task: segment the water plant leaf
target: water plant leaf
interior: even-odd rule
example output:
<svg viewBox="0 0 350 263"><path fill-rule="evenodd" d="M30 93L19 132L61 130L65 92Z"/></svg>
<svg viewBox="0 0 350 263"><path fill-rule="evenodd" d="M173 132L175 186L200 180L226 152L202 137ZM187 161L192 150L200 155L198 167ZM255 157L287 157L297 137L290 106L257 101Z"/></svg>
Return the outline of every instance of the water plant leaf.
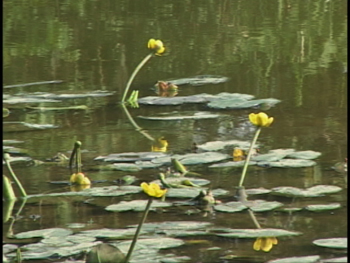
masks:
<svg viewBox="0 0 350 263"><path fill-rule="evenodd" d="M209 108L218 109L240 109L255 108L259 108L261 104L262 105L269 105L269 107L271 107L280 102L282 101L277 99L271 98L261 99L251 100L243 99L234 97L226 96L226 98L221 97L217 98L211 100L207 105Z"/></svg>
<svg viewBox="0 0 350 263"><path fill-rule="evenodd" d="M225 168L232 167L230 168L239 167L243 167L245 162L246 161L230 161L228 162L224 162L210 165L209 168ZM258 163L254 161L249 161L248 165L255 165Z"/></svg>
<svg viewBox="0 0 350 263"><path fill-rule="evenodd" d="M198 86L208 84L217 84L226 82L230 79L228 78L223 76L215 75L200 75L192 77L178 79L168 80L166 81L176 85L183 85L188 84L194 86Z"/></svg>
<svg viewBox="0 0 350 263"><path fill-rule="evenodd" d="M137 212L146 210L145 209L146 205L148 201L146 200L134 200L130 201L122 201L117 204L113 204L106 207L105 210L113 212L138 211ZM151 205L150 211L155 210L157 209L155 208L161 208L168 207L172 206L172 203L159 201L158 200L154 200Z"/></svg>
<svg viewBox="0 0 350 263"><path fill-rule="evenodd" d="M336 209L341 208L341 204L337 203L333 203L329 204L323 204L311 205L307 205L305 208L306 210L311 211L317 212L322 211L332 210Z"/></svg>
<svg viewBox="0 0 350 263"><path fill-rule="evenodd" d="M134 228L124 229L117 229L104 228L100 229L86 230L79 232L79 235L89 237L98 238L117 239L123 240L124 239L128 239L133 237L135 233L135 229ZM142 229L140 234L142 235L148 232Z"/></svg>
<svg viewBox="0 0 350 263"><path fill-rule="evenodd" d="M209 222L197 221L166 221L164 222L159 222L147 223L143 224L142 229L143 230L148 232L153 233L156 231L171 230L181 230L185 231L190 230L205 230L210 226L213 224ZM136 225L130 225L127 227L135 228L138 226Z"/></svg>
<svg viewBox="0 0 350 263"><path fill-rule="evenodd" d="M320 259L320 256L318 255L312 255L310 256L290 257L277 259L268 261L267 263L318 263Z"/></svg>
<svg viewBox="0 0 350 263"><path fill-rule="evenodd" d="M84 105L77 105L75 106L57 107L38 107L26 106L25 108L27 109L43 111L52 111L69 110L87 110L88 108L88 106Z"/></svg>
<svg viewBox="0 0 350 263"><path fill-rule="evenodd" d="M248 201L244 202L244 204L241 202L232 201L227 203L223 203L218 205L215 205L214 208L217 211L231 213L238 212L248 208L249 207L252 211L257 212L261 212L270 211L279 207L283 206L283 204L279 202L275 201L271 201L271 202L263 200L256 200L252 201Z"/></svg>
<svg viewBox="0 0 350 263"><path fill-rule="evenodd" d="M271 192L271 190L263 188L264 187L259 187L261 188L257 188L245 189L246 194L249 195L254 195L267 194Z"/></svg>
<svg viewBox="0 0 350 263"><path fill-rule="evenodd" d="M312 243L317 246L330 248L347 249L348 245L348 238L326 238L324 239L318 239L313 241Z"/></svg>
<svg viewBox="0 0 350 263"><path fill-rule="evenodd" d="M213 141L207 142L203 144L199 145L197 145L197 148L204 151L217 151L222 150L227 147L238 147L242 149L248 149L250 146L251 142L249 141L231 140L227 140L229 141ZM258 145L255 145L254 148L258 148Z"/></svg>
<svg viewBox="0 0 350 263"><path fill-rule="evenodd" d="M257 163L258 166L267 167L286 168L298 168L314 166L316 165L316 162L310 160L298 159L281 159L283 160L269 162L263 161Z"/></svg>
<svg viewBox="0 0 350 263"><path fill-rule="evenodd" d="M197 188L169 188L166 196L169 198L186 198L191 199L189 198L194 198L200 194L201 189ZM230 192L229 191L222 189L214 189L212 192L214 196L214 197L226 195Z"/></svg>
<svg viewBox="0 0 350 263"><path fill-rule="evenodd" d="M150 161L156 158L161 157L167 156L169 155L162 152L128 152L126 153L122 153L110 154L106 156L99 156L94 159L95 161L116 162L127 162L146 161Z"/></svg>
<svg viewBox="0 0 350 263"><path fill-rule="evenodd" d="M158 121L165 121L184 120L193 120L208 119L217 118L225 115L216 114L208 112L170 112L168 113L161 113L156 116L136 116L141 119L142 119Z"/></svg>
<svg viewBox="0 0 350 263"><path fill-rule="evenodd" d="M286 157L297 159L302 159L309 160L318 158L321 154L322 153L314 151L308 150L306 151L297 151L287 155Z"/></svg>
<svg viewBox="0 0 350 263"><path fill-rule="evenodd" d="M47 238L52 236L55 237L62 237L67 236L73 233L73 231L68 229L60 228L50 228L46 229L35 230L19 233L15 235L15 238L20 239L29 238L40 237Z"/></svg>
<svg viewBox="0 0 350 263"><path fill-rule="evenodd" d="M232 213L239 212L243 210L247 209L247 206L243 205L241 202L237 202L233 201L231 202L215 205L214 208L215 210L221 212Z"/></svg>
<svg viewBox="0 0 350 263"><path fill-rule="evenodd" d="M166 182L170 184L181 184L183 180L188 180L195 184L195 185L204 186L210 183L210 181L206 179L200 178L196 178L186 177L180 176L182 177L168 177L166 178ZM158 179L151 182L152 183L161 184L161 181Z"/></svg>
<svg viewBox="0 0 350 263"><path fill-rule="evenodd" d="M49 124L36 124L24 122L14 121L12 122L3 122L4 126L3 125L4 131L5 132L9 132L14 131L18 132L20 131L39 130L50 129L54 128L58 128L58 126L57 125Z"/></svg>
<svg viewBox="0 0 350 263"><path fill-rule="evenodd" d="M342 190L342 188L337 186L331 185L318 185L306 189L302 189L295 187L286 186L282 187L276 187L271 189L271 194L278 195L294 197L315 197L322 196L326 194L336 193Z"/></svg>
<svg viewBox="0 0 350 263"><path fill-rule="evenodd" d="M192 103L196 104L200 103L202 104L207 102L215 96L210 94L203 93L201 94L194 95L188 96L166 97L150 96L145 97L138 100L138 103L144 105L156 105L163 106L165 105L174 106L183 104Z"/></svg>
<svg viewBox="0 0 350 263"><path fill-rule="evenodd" d="M191 165L218 162L232 157L226 154L219 153L215 152L205 152L203 153L192 153L181 155L175 155L167 157L162 157L156 158L151 161L154 163L160 163L163 165L169 165L171 162L171 158L175 158L180 161L183 165Z"/></svg>
<svg viewBox="0 0 350 263"><path fill-rule="evenodd" d="M269 228L266 228L262 229L225 229L225 233L216 233L216 235L221 237L236 238L250 238L267 237L271 237L292 236L297 236L302 234L301 232L291 231L286 230L282 229Z"/></svg>

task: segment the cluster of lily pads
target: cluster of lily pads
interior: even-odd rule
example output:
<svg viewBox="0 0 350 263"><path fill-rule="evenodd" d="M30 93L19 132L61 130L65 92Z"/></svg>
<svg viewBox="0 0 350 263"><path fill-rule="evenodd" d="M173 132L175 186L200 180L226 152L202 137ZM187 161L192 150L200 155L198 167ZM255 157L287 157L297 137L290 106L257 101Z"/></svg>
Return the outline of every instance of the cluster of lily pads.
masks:
<svg viewBox="0 0 350 263"><path fill-rule="evenodd" d="M186 262L192 259L171 254L157 253L162 249L178 247L188 245L182 238L190 236L213 236L227 238L255 239L252 246L254 250L268 252L278 243L278 238L298 236L303 233L282 229L261 227L253 213L275 210L280 211L296 212L301 210L322 211L341 208L339 203L309 205L305 207L286 207L282 202L259 200L249 201L247 196L262 194L281 195L291 197L316 197L341 191L341 187L326 185L319 185L304 189L288 186L271 188L245 189L244 182L249 165L255 165L266 168L291 168L316 166L315 160L321 153L311 151L297 151L293 149L276 149L264 154L255 152L258 137L262 129L271 125L274 119L263 112L249 114L249 120L256 128L255 135L252 141L241 141L237 140L209 142L196 146L196 152L185 154L172 154L167 151L168 142L162 137L156 139L140 128L128 111L126 106L137 107L143 105L178 105L186 103L202 103L212 110L227 109L257 109L265 111L281 101L272 98L254 100L252 95L232 93L220 93L216 95L202 94L187 96L166 95L158 97L152 96L138 99L138 91L133 91L127 101L127 94L133 80L144 64L155 55L160 56L166 51L161 40L152 39L147 43L151 53L139 64L128 81L122 100L122 108L137 131L153 142L151 152L137 152L119 153L96 157L97 167L102 170L118 170L130 172L137 172L143 169L159 169L158 179L151 182L142 182L140 186L132 185L93 187L94 181L86 177L81 169L80 142L76 142L69 161L69 167L76 167L70 178L71 185L83 185L87 186L71 192L40 194L25 196L24 203L46 198L64 196L120 196L144 192L147 200L120 201L104 208L109 212L144 211L139 225L131 225L124 229L103 229L72 231L76 226L35 230L11 235L15 239L40 238L39 242L20 247L10 244L4 245L4 254L9 258L20 257L25 260L34 259L57 259L85 253L85 259L80 262L90 263L97 262L103 263L112 262L120 263L137 262L166 262L170 257L173 262ZM193 207L204 216L215 212L222 213L231 213L247 211L257 229L238 229L213 227L211 223L198 221L182 221L145 223L148 213L160 209L166 210L174 207ZM222 203L215 198L234 194L224 189L211 189L209 180L200 178L200 174L193 172L184 166L198 165L206 165L210 168L219 170L231 167L243 167L239 184L237 201ZM219 76L197 76L192 78L157 83L158 93L173 91L178 85L187 84L193 85L214 84L224 82L227 78ZM161 114L157 116L139 116L139 118L155 121L162 120L215 118L218 113L196 112L185 116ZM322 247L347 249L347 238L314 239L313 244ZM272 260L271 263L294 262L321 262L320 255ZM19 97L8 96L3 99L9 104ZM8 167L11 162L16 162L16 158L7 156L5 160ZM232 154L224 153L226 147L235 149ZM33 98L47 98L47 94L36 94ZM49 96L50 103L58 99ZM104 242L100 240L114 240L111 242ZM13 217L11 227L16 219ZM229 257L222 256L223 261ZM8 147L9 152L14 148Z"/></svg>

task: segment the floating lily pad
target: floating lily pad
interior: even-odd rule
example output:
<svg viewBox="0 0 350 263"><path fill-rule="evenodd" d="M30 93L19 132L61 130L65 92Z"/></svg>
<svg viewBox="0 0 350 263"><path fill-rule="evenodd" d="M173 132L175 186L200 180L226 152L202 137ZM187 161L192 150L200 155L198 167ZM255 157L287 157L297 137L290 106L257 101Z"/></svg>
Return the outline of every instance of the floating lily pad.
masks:
<svg viewBox="0 0 350 263"><path fill-rule="evenodd" d="M52 99L37 98L33 98L14 96L10 96L5 99L3 99L3 104L12 104L27 103L25 104L34 103L57 103L61 101Z"/></svg>
<svg viewBox="0 0 350 263"><path fill-rule="evenodd" d="M283 258L269 261L266 263L318 263L320 259L320 256L316 255L311 255L313 256L307 256L293 257Z"/></svg>
<svg viewBox="0 0 350 263"><path fill-rule="evenodd" d="M258 166L267 167L286 168L297 168L315 166L316 164L316 162L310 160L298 159L281 159L283 160L272 162L264 162L262 161L257 163Z"/></svg>
<svg viewBox="0 0 350 263"><path fill-rule="evenodd" d="M245 191L247 195L254 195L267 194L271 192L271 190L260 187L261 188L257 188L247 189Z"/></svg>
<svg viewBox="0 0 350 263"><path fill-rule="evenodd" d="M213 98L215 97L215 95L207 94L203 93L201 94L200 94L189 96L166 97L150 96L138 99L138 103L140 104L147 105L167 105L172 106L179 105L187 103L205 103L209 101Z"/></svg>
<svg viewBox="0 0 350 263"><path fill-rule="evenodd" d="M133 237L135 233L135 229L134 228L124 229L116 229L102 228L104 229L99 229L87 230L79 232L79 236L80 235L88 237L100 238L115 239L128 239ZM142 235L146 233L147 232L142 229L141 230L140 235Z"/></svg>
<svg viewBox="0 0 350 263"><path fill-rule="evenodd" d="M267 104L271 107L280 102L282 101L277 99L272 98L262 99L250 100L244 99L229 96L229 92L225 99L223 98L217 98L210 101L207 106L210 108L219 109L239 109L256 108L263 104Z"/></svg>
<svg viewBox="0 0 350 263"><path fill-rule="evenodd" d="M9 161L11 164L24 163L32 162L34 160L30 157L26 156L10 156L10 160ZM5 164L5 161L3 161L3 164Z"/></svg>
<svg viewBox="0 0 350 263"><path fill-rule="evenodd" d="M169 155L161 152L128 152L126 153L110 154L106 156L99 156L94 159L94 160L98 161L113 162L127 162L146 161L150 161L156 158L167 156Z"/></svg>
<svg viewBox="0 0 350 263"><path fill-rule="evenodd" d="M167 165L171 163L171 158L175 158L180 161L183 165L191 165L218 162L232 157L226 154L219 153L215 152L205 152L203 153L191 153L183 155L175 155L167 157L162 157L156 158L151 161L154 163L160 163L164 165Z"/></svg>
<svg viewBox="0 0 350 263"><path fill-rule="evenodd" d="M144 211L148 201L146 200L134 200L130 201L122 201L117 204L113 204L106 207L105 209L108 211L116 212L135 211ZM172 203L154 200L151 205L151 210L155 210L157 208L161 208L168 207L172 206Z"/></svg>
<svg viewBox="0 0 350 263"><path fill-rule="evenodd" d="M198 86L208 84L217 84L226 82L230 79L228 78L223 76L215 75L200 75L198 76L191 77L187 78L184 78L172 80L167 80L167 82L177 85L183 85L188 84L194 86Z"/></svg>
<svg viewBox="0 0 350 263"><path fill-rule="evenodd" d="M195 120L206 119L217 118L224 115L215 114L207 112L171 112L169 113L162 113L157 115L159 116L138 116L138 118L149 120L162 121L186 120Z"/></svg>
<svg viewBox="0 0 350 263"><path fill-rule="evenodd" d="M251 159L252 161L261 162L277 162L281 160L282 159L288 155L286 153L282 153L270 152L266 154L261 154L254 156L253 155Z"/></svg>
<svg viewBox="0 0 350 263"><path fill-rule="evenodd" d="M267 228L263 229L226 229L226 233L219 233L215 235L222 237L237 238L250 238L267 237L271 237L292 236L297 236L302 234L302 233L294 231L289 231L282 229Z"/></svg>
<svg viewBox="0 0 350 263"><path fill-rule="evenodd" d="M166 195L169 198L186 198L191 199L189 198L194 198L199 195L200 191L200 189L196 188L169 188ZM225 195L229 193L227 190L219 189L214 189L212 192L215 197Z"/></svg>
<svg viewBox="0 0 350 263"><path fill-rule="evenodd" d="M129 186L114 186L94 187L86 189L85 189L79 192L70 192L56 193L44 194L28 195L27 199L35 198L50 197L55 196L59 197L60 196L98 196L102 197L111 196L120 196L129 194L138 193L142 191L141 187L137 186L127 185Z"/></svg>
<svg viewBox="0 0 350 263"><path fill-rule="evenodd" d="M3 152L5 152L11 154L28 154L28 150L26 149L13 147L11 146L3 146Z"/></svg>
<svg viewBox="0 0 350 263"><path fill-rule="evenodd" d="M271 190L271 194L278 195L286 196L301 197L314 197L321 196L327 194L336 193L342 190L340 187L331 185L318 185L306 189L302 189L294 187L287 186L285 187L276 187L272 189Z"/></svg>
<svg viewBox="0 0 350 263"><path fill-rule="evenodd" d="M294 152L290 154L287 155L287 157L297 159L302 159L309 160L318 158L321 154L322 153L318 152L309 150L307 151L300 151Z"/></svg>
<svg viewBox="0 0 350 263"><path fill-rule="evenodd" d="M131 172L137 172L143 169L138 166L138 165L131 163L114 163L110 165L109 166L109 167L113 167L113 170L117 170Z"/></svg>
<svg viewBox="0 0 350 263"><path fill-rule="evenodd" d="M243 205L241 202L237 202L233 201L231 202L215 205L214 208L215 210L221 212L232 213L239 212L243 210L247 209L247 206Z"/></svg>
<svg viewBox="0 0 350 263"><path fill-rule="evenodd" d="M64 237L69 235L72 234L72 230L61 228L50 228L46 229L43 229L30 231L19 233L15 235L15 238L20 239L30 238L39 237L47 238L50 237Z"/></svg>
<svg viewBox="0 0 350 263"><path fill-rule="evenodd" d="M203 144L199 145L197 145L197 148L204 151L217 151L222 150L226 147L228 146L232 147L238 147L242 149L249 148L251 143L250 141L230 140L226 141L213 141L207 142ZM259 146L255 145L255 149L256 148Z"/></svg>
<svg viewBox="0 0 350 263"><path fill-rule="evenodd" d="M336 258L330 258L321 260L321 263L346 263L348 262L348 258L346 257L340 257Z"/></svg>
<svg viewBox="0 0 350 263"><path fill-rule="evenodd" d="M341 208L341 204L337 203L331 203L333 204L316 205L309 205L305 207L306 210L311 211L317 212L320 211L334 210L335 209Z"/></svg>
<svg viewBox="0 0 350 263"><path fill-rule="evenodd" d="M209 222L193 221L166 221L164 222L146 223L142 225L142 230L152 233L153 232L163 230L200 230L200 229L204 230L208 228L208 227L212 225L213 224ZM127 227L137 228L137 225L131 225Z"/></svg>
<svg viewBox="0 0 350 263"><path fill-rule="evenodd" d="M181 184L181 182L185 180L189 180L190 181L196 185L200 186L204 186L210 183L210 181L206 179L200 178L195 178L180 176L182 177L168 177L166 178L166 182L170 184ZM152 181L152 183L161 184L161 182L159 179L157 180Z"/></svg>
<svg viewBox="0 0 350 263"><path fill-rule="evenodd" d="M313 241L312 243L317 246L325 247L330 248L347 249L348 245L348 238L328 238L324 239L318 239Z"/></svg>
<svg viewBox="0 0 350 263"><path fill-rule="evenodd" d="M238 212L248 208L249 207L252 211L257 212L261 212L270 211L279 207L283 206L283 204L279 202L275 201L269 202L270 201L260 200L256 200L252 201L247 201L243 203L241 202L236 202L234 201L213 206L216 211L231 213Z"/></svg>
<svg viewBox="0 0 350 263"><path fill-rule="evenodd" d="M216 164L213 164L208 167L211 168L224 168L233 167L231 168L238 167L243 167L245 162L246 161L230 161L228 162L224 162ZM250 161L248 165L256 165L257 163L258 162L252 161Z"/></svg>
<svg viewBox="0 0 350 263"><path fill-rule="evenodd" d="M26 106L26 109L29 109L43 111L54 111L71 110L87 110L88 108L88 106L84 105L76 105L76 106L58 107L38 107Z"/></svg>

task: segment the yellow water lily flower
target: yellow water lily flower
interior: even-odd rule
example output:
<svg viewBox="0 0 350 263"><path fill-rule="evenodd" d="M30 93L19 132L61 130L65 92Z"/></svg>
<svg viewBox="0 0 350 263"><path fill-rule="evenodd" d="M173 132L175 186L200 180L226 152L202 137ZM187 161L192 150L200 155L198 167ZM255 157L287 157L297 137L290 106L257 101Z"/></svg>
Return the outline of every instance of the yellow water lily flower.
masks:
<svg viewBox="0 0 350 263"><path fill-rule="evenodd" d="M70 182L73 184L82 185L90 185L91 183L88 177L87 177L82 173L75 173L73 174L72 174L70 178Z"/></svg>
<svg viewBox="0 0 350 263"><path fill-rule="evenodd" d="M162 190L158 184L154 183L146 184L148 183L142 182L140 186L146 194L152 197L156 197L159 198L165 195L167 191L167 189Z"/></svg>
<svg viewBox="0 0 350 263"><path fill-rule="evenodd" d="M267 117L269 116L265 113L261 112L257 114L253 113L249 114L249 119L251 123L257 126L262 127L269 127L272 123L274 119L273 117Z"/></svg>
<svg viewBox="0 0 350 263"><path fill-rule="evenodd" d="M154 50L156 55L160 55L164 53L165 52L165 48L162 41L160 40L150 39L148 42L148 49L152 50L153 52Z"/></svg>
<svg viewBox="0 0 350 263"><path fill-rule="evenodd" d="M272 249L273 245L277 245L278 243L278 241L276 237L261 237L257 238L253 245L253 249L257 251L263 250L264 252L268 252Z"/></svg>
<svg viewBox="0 0 350 263"><path fill-rule="evenodd" d="M151 151L154 152L166 152L167 150L168 145L168 141L162 136L163 137L158 138L153 144L151 148Z"/></svg>

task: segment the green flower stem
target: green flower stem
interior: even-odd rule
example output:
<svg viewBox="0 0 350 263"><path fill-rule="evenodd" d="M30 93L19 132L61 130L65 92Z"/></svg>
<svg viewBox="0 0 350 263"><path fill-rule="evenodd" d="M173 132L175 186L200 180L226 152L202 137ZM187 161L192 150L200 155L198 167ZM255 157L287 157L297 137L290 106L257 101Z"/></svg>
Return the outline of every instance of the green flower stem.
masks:
<svg viewBox="0 0 350 263"><path fill-rule="evenodd" d="M152 141L156 140L155 139L145 131L136 123L127 109L128 108L124 105L126 104L121 104L122 107L130 122L134 127L137 131L138 131L148 139Z"/></svg>
<svg viewBox="0 0 350 263"><path fill-rule="evenodd" d="M255 225L258 229L261 229L261 227L256 218L253 212L249 207L248 209L249 215L250 215Z"/></svg>
<svg viewBox="0 0 350 263"><path fill-rule="evenodd" d="M127 83L121 102L124 103L126 98L127 94L132 82L139 71L148 61L152 57L154 53L152 52L143 59L135 69Z"/></svg>
<svg viewBox="0 0 350 263"><path fill-rule="evenodd" d="M254 146L256 143L258 137L261 131L261 127L257 127L259 128L257 129L254 137L249 150L248 155L245 161L241 177L238 188L239 186L240 188L243 184L243 183L250 160Z"/></svg>
<svg viewBox="0 0 350 263"><path fill-rule="evenodd" d="M74 145L74 147L71 154L69 162L69 168L72 169L73 161L75 157L75 159L76 173L81 172L81 153L80 151L81 143L80 141L76 141Z"/></svg>
<svg viewBox="0 0 350 263"><path fill-rule="evenodd" d="M7 167L12 178L16 184L18 186L22 197L27 197L26 191L25 190L13 171L9 161L10 159L10 155L8 153L4 153L3 157L5 161Z"/></svg>
<svg viewBox="0 0 350 263"><path fill-rule="evenodd" d="M126 257L124 263L128 263L135 246L141 229L143 224L144 224L145 220L146 219L152 203L153 199L152 197L149 197L148 203L147 204L143 215L136 231L131 244L130 246Z"/></svg>

